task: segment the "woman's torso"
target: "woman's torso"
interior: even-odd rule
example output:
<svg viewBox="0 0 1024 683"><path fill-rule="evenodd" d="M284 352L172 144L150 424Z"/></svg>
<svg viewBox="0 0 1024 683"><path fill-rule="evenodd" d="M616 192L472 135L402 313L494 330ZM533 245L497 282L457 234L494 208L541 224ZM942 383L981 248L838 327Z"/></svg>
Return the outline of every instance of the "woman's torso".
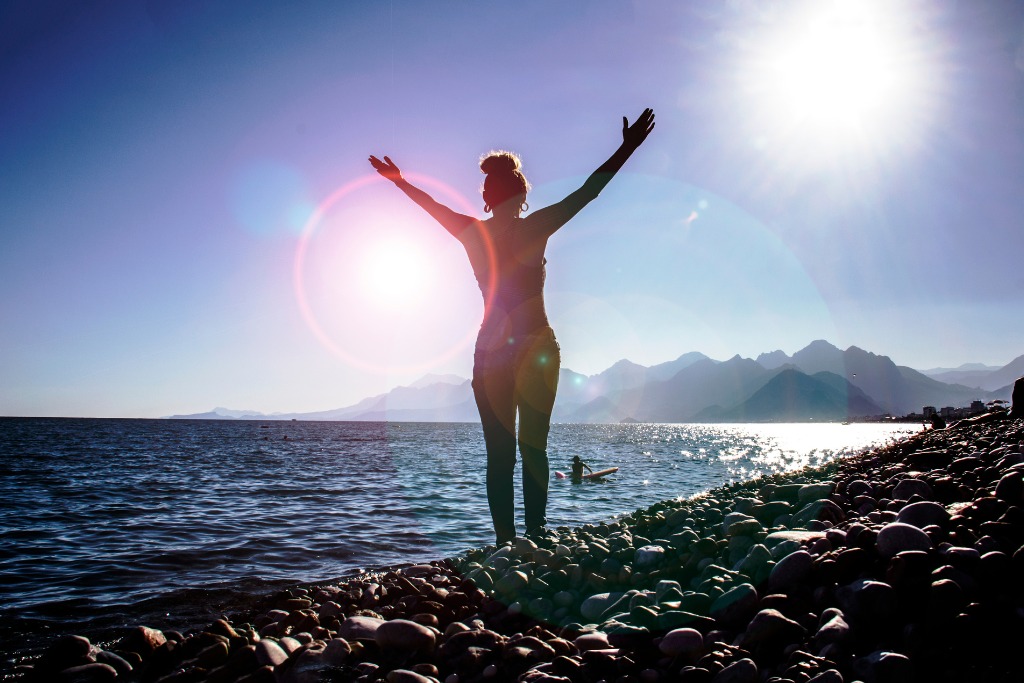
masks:
<svg viewBox="0 0 1024 683"><path fill-rule="evenodd" d="M499 219L492 218L477 223L463 241L485 302L485 312L476 346L495 348L517 337L523 337L547 329L549 325L544 304L543 292L546 260L544 254L548 235L533 229L528 219L516 218L503 224Z"/></svg>

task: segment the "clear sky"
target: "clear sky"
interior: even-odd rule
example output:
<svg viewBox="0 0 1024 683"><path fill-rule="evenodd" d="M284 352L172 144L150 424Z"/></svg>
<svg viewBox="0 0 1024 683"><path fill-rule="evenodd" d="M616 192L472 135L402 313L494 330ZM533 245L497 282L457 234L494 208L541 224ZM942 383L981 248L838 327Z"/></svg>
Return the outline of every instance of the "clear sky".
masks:
<svg viewBox="0 0 1024 683"><path fill-rule="evenodd" d="M658 126L609 187L548 244L547 305L568 368L592 375L624 357L649 366L697 350L719 359L781 349L791 354L816 338L863 348L917 369L977 362L1001 366L1023 352L1024 5L1017 2L651 0L284 2L212 0L76 2L8 0L0 18L0 414L153 417L225 406L270 412L329 410L432 373L470 374L473 336L483 311L479 291L460 246L397 191L374 177L366 157L389 155L414 181L457 210L483 215L477 158L494 147L521 153L535 210L573 190L619 145L622 118L654 107Z"/></svg>

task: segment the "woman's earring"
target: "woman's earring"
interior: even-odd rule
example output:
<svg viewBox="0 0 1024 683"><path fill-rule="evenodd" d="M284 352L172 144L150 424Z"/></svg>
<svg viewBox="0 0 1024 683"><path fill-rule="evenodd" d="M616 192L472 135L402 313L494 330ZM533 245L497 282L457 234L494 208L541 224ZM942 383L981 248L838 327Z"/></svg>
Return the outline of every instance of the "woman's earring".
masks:
<svg viewBox="0 0 1024 683"><path fill-rule="evenodd" d="M491 212L491 208L489 204L485 203L484 208L485 213L489 213Z"/></svg>
<svg viewBox="0 0 1024 683"><path fill-rule="evenodd" d="M527 202L523 202L521 208L521 212L525 212L529 210L529 205Z"/></svg>

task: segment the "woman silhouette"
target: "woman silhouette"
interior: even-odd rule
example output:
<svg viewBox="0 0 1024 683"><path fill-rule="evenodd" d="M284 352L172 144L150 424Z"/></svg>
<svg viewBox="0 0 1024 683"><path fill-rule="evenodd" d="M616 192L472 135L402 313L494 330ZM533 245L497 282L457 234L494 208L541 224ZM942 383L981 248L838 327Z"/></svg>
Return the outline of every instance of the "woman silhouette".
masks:
<svg viewBox="0 0 1024 683"><path fill-rule="evenodd" d="M482 422L487 454L487 494L498 545L515 538L513 476L516 457L516 412L519 417L518 444L523 461L523 495L527 533L536 532L545 525L549 473L547 442L560 365L560 351L545 312L543 293L546 260L544 254L548 238L594 199L654 128L654 112L647 108L631 126L623 116L622 145L575 191L557 203L523 217L529 185L522 172L519 158L511 152L492 152L481 160L480 167L485 176L482 193L485 212L493 215L484 220L457 213L406 181L389 156L368 158L374 169L422 207L464 246L485 301L484 319L476 341L472 386Z"/></svg>

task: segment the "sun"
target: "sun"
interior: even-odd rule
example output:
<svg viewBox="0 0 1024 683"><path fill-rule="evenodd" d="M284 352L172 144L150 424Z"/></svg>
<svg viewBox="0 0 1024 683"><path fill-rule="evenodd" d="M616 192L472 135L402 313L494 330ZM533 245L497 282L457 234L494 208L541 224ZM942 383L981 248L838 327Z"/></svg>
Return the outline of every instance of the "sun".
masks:
<svg viewBox="0 0 1024 683"><path fill-rule="evenodd" d="M422 303L434 280L434 273L428 262L426 253L415 245L392 239L382 239L365 245L361 253L356 256L358 275L356 279L360 292L367 303L392 310L412 308Z"/></svg>
<svg viewBox="0 0 1024 683"><path fill-rule="evenodd" d="M791 44L782 49L772 66L780 106L790 119L820 126L848 127L873 125L872 117L885 108L886 103L898 97L900 74L894 49L875 26L862 17L834 14L816 17L797 32Z"/></svg>
<svg viewBox="0 0 1024 683"><path fill-rule="evenodd" d="M740 91L746 95L744 106L756 136L783 145L800 146L802 153L819 154L824 151L880 149L912 139L929 114L931 81L927 46L915 31L912 17L898 11L901 4L876 0L826 0L799 5L799 11L780 17L764 27L749 41L747 53L738 70Z"/></svg>

